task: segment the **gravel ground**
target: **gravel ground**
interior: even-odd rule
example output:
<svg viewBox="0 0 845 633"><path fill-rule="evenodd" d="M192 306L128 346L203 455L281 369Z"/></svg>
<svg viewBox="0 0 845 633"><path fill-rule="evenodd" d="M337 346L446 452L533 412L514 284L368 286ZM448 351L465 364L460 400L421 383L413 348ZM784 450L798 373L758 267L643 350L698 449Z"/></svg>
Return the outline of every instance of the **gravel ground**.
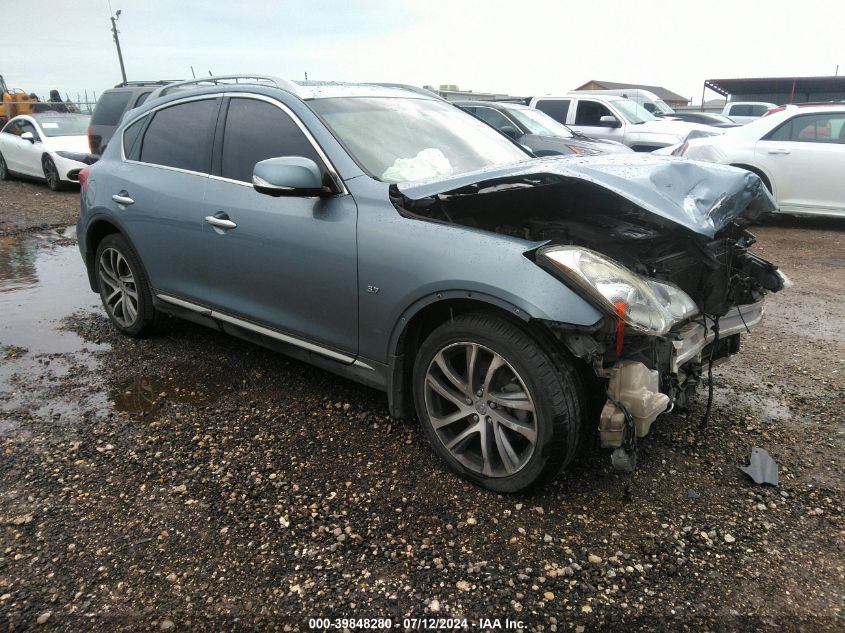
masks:
<svg viewBox="0 0 845 633"><path fill-rule="evenodd" d="M42 182L22 179L18 180L0 181L0 237L29 231L69 225L76 222L79 209L79 188L74 184L68 191L53 192Z"/></svg>
<svg viewBox="0 0 845 633"><path fill-rule="evenodd" d="M50 232L0 242L0 404L0 627L15 631L38 627L59 630L307 630L309 617L391 618L398 629L404 617L465 617L470 630L491 629L479 619L508 618L532 630L842 631L845 626L845 406L845 304L845 222L783 220L758 228L759 252L781 264L797 285L770 299L765 327L744 338L742 354L715 370L715 399L709 425L699 428L705 397L688 416L670 414L660 419L641 446L639 470L632 476L615 474L605 453L594 448L557 481L532 495L500 496L480 490L444 471L414 420L391 420L384 395L241 341L187 323L170 320L157 337L137 342L114 335L85 286L79 257L66 234ZM780 488L755 486L736 469L753 446L765 447L780 464ZM36 222L54 225L69 219L44 213ZM9 222L5 187L1 192L5 227ZM48 190L16 184L47 197Z"/></svg>

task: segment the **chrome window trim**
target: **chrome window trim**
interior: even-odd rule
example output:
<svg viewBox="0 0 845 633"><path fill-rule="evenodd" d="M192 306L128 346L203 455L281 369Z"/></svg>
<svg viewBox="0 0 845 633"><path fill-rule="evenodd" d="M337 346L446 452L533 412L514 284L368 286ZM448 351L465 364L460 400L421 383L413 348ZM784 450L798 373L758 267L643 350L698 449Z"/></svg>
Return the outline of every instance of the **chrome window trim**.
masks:
<svg viewBox="0 0 845 633"><path fill-rule="evenodd" d="M294 346L310 351L343 363L350 364L355 363L355 357L347 355L319 345L267 327L197 304L162 293L156 293L156 297L165 302L194 311L211 318L230 323L237 326ZM372 369L369 365L361 364L360 367Z"/></svg>
<svg viewBox="0 0 845 633"><path fill-rule="evenodd" d="M342 187L339 195L349 195L348 189L328 156L302 121L289 107L272 97L250 93L234 92L225 92L210 95L206 94L184 98L163 104L140 114L121 126L123 131L120 136L121 152L121 160L126 163L156 167L185 173L205 176L220 181L253 188L253 183L217 176L209 173L192 171L179 168L132 160L127 159L125 154L124 133L127 128L139 120L155 113L165 108L193 101L212 99L217 99L222 97L239 98L248 98L263 101L275 106L290 117L310 143L332 176L334 181Z"/></svg>

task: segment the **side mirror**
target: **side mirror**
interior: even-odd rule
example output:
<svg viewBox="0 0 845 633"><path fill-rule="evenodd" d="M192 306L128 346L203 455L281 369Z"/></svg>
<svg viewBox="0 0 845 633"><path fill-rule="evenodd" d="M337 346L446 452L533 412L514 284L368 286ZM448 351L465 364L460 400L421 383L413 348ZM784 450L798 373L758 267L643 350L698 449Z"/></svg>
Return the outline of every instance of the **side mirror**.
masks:
<svg viewBox="0 0 845 633"><path fill-rule="evenodd" d="M621 125L619 121L613 116L607 115L600 117L599 124L602 127L617 128Z"/></svg>
<svg viewBox="0 0 845 633"><path fill-rule="evenodd" d="M37 141L36 140L32 132L26 132L22 133L20 138L23 140L26 140L33 144Z"/></svg>
<svg viewBox="0 0 845 633"><path fill-rule="evenodd" d="M501 132L513 140L517 140L521 135L518 129L512 126L506 125L500 128L499 127L500 133Z"/></svg>
<svg viewBox="0 0 845 633"><path fill-rule="evenodd" d="M253 175L253 188L260 193L276 197L284 196L313 197L332 195L336 192L331 188L324 185L320 169L314 161L304 157L289 156L268 159L257 163L254 168Z"/></svg>

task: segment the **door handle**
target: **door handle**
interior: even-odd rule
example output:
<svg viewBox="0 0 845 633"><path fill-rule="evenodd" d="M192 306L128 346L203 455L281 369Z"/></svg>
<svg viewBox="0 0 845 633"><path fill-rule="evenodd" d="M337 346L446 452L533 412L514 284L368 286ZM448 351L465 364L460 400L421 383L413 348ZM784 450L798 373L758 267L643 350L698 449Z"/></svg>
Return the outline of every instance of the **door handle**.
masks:
<svg viewBox="0 0 845 633"><path fill-rule="evenodd" d="M134 200L130 197L129 197L127 192L124 190L112 196L112 200L117 203L124 206L128 206L134 204Z"/></svg>
<svg viewBox="0 0 845 633"><path fill-rule="evenodd" d="M215 227L226 229L233 229L237 227L236 223L228 219L221 218L213 216L205 216L205 222Z"/></svg>
<svg viewBox="0 0 845 633"><path fill-rule="evenodd" d="M785 155L790 154L790 151L785 149L772 149L767 151L770 154Z"/></svg>

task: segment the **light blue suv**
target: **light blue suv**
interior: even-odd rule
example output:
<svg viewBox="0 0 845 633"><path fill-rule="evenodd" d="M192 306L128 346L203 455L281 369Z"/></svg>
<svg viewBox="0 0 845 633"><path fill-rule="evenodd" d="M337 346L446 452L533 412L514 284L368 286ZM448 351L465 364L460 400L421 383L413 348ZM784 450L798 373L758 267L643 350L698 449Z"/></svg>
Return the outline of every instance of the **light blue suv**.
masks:
<svg viewBox="0 0 845 633"><path fill-rule="evenodd" d="M686 403L710 361L738 351L740 332L761 322L763 294L781 289L787 280L774 266L751 253L747 219L773 207L757 176L741 170L671 158L616 156L539 159L474 117L424 91L369 85L298 83L265 77L203 79L162 87L143 106L128 112L99 162L82 174L79 244L94 291L99 292L112 325L127 336L146 336L165 312L262 344L387 392L392 415L418 417L437 452L452 469L480 485L499 492L513 492L552 478L572 460L586 425L598 426L602 445L612 449L616 466L633 468L636 444L659 414Z"/></svg>

